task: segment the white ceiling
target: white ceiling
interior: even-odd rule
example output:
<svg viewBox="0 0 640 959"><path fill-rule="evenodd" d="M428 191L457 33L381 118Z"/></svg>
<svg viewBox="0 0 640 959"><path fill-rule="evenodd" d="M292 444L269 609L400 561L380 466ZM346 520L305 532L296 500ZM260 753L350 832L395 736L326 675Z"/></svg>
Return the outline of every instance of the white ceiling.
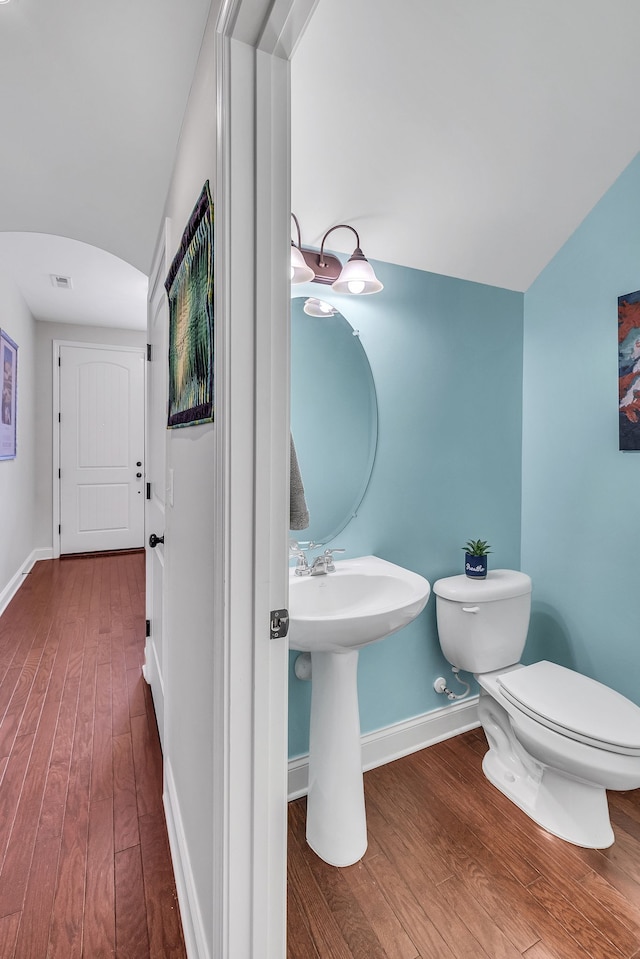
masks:
<svg viewBox="0 0 640 959"><path fill-rule="evenodd" d="M347 221L358 230L366 257L521 291L526 289L640 149L640 125L637 120L640 85L640 2L629 0L321 0L295 55L292 68L292 207L300 219L304 243L317 246L328 226ZM352 234L342 230L331 235L331 245L350 253Z"/></svg>
<svg viewBox="0 0 640 959"><path fill-rule="evenodd" d="M19 281L27 301L39 310L50 271L74 275L74 289L66 292L70 322L104 322L105 290L124 284L117 296L126 297L128 286L139 287L139 272L148 272L165 201L180 127L211 0L109 0L108 4L86 0L13 0L0 6L0 231L60 235L99 248L112 256L101 258L106 273L115 270L94 292L95 317L89 316L79 294L95 276L99 257L74 244L54 245L48 258L41 237L23 241ZM52 319L63 291L50 289L56 296L37 318ZM0 247L0 269L14 269L14 259L7 260L7 238ZM138 310L133 325L146 325ZM128 263L130 272L117 263L116 257Z"/></svg>
<svg viewBox="0 0 640 959"><path fill-rule="evenodd" d="M304 243L317 246L327 227L346 220L358 229L365 254L372 258L524 291L640 149L640 126L636 121L640 71L640 4L635 0L378 0L321 0L292 64L292 206L300 218ZM0 232L0 267L15 276L37 318L144 327L143 285L160 221L182 117L211 0L111 0L107 5L81 0L14 0L0 6ZM48 285L50 272L73 276L74 289L65 292ZM345 230L332 235L330 246L350 253L351 234Z"/></svg>
<svg viewBox="0 0 640 959"><path fill-rule="evenodd" d="M63 237L46 234L0 232L0 262L21 290L32 315L42 321L47 321L142 330L146 329L147 275L114 255L91 245ZM52 275L70 277L71 289L54 287Z"/></svg>

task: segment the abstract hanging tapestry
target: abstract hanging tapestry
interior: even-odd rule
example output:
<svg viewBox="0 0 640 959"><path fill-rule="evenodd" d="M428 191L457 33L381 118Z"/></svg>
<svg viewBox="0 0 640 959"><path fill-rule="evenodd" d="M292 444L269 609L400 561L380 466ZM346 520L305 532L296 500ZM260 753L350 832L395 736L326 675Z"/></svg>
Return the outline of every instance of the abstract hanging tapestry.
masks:
<svg viewBox="0 0 640 959"><path fill-rule="evenodd" d="M213 224L213 204L207 180L192 213L165 282L169 303L169 387L168 428L189 426L212 421L214 416L213 347L214 321L213 298L213 269L214 247Z"/></svg>
<svg viewBox="0 0 640 959"><path fill-rule="evenodd" d="M640 451L640 291L618 297L618 353L619 375L619 449L625 451Z"/></svg>
<svg viewBox="0 0 640 959"><path fill-rule="evenodd" d="M16 446L17 382L17 357L18 349L17 345L4 331L0 331L0 460L15 459L17 450Z"/></svg>

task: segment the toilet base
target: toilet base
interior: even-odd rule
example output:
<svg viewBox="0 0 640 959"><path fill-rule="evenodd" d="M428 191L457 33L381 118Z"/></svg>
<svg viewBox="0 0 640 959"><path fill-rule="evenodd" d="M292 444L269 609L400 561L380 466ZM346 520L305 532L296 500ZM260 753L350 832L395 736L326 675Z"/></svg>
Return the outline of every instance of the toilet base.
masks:
<svg viewBox="0 0 640 959"><path fill-rule="evenodd" d="M615 839L610 822L606 789L578 779L538 762L526 752L514 735L507 712L483 691L479 705L479 716L490 748L483 760L483 771L487 779L535 822L549 832L568 842L582 847L601 849L611 846Z"/></svg>

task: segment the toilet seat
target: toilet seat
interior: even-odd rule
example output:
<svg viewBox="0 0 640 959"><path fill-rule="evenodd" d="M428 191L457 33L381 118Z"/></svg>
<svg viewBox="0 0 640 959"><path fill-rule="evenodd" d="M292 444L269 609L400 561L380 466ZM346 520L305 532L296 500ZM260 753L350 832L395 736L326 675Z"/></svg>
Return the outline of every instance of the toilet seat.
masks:
<svg viewBox="0 0 640 959"><path fill-rule="evenodd" d="M543 661L507 672L497 677L499 691L513 706L543 725L569 738L607 751L632 756L640 756L640 708L620 694L598 682L557 664Z"/></svg>

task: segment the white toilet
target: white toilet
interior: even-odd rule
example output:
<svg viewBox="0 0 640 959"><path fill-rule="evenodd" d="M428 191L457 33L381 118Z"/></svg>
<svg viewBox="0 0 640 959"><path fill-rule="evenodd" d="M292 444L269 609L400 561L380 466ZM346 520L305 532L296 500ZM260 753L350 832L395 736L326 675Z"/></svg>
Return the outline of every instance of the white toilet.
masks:
<svg viewBox="0 0 640 959"><path fill-rule="evenodd" d="M480 687L479 716L490 747L483 760L484 775L502 792L543 828L567 841L588 848L606 848L614 842L605 789L622 790L640 788L640 708L614 690L569 669L543 660L527 667L519 663L527 635L531 602L531 579L525 573L509 570L494 570L482 581L461 575L439 579L432 588L436 596L438 633L443 654L452 665L474 674Z"/></svg>

